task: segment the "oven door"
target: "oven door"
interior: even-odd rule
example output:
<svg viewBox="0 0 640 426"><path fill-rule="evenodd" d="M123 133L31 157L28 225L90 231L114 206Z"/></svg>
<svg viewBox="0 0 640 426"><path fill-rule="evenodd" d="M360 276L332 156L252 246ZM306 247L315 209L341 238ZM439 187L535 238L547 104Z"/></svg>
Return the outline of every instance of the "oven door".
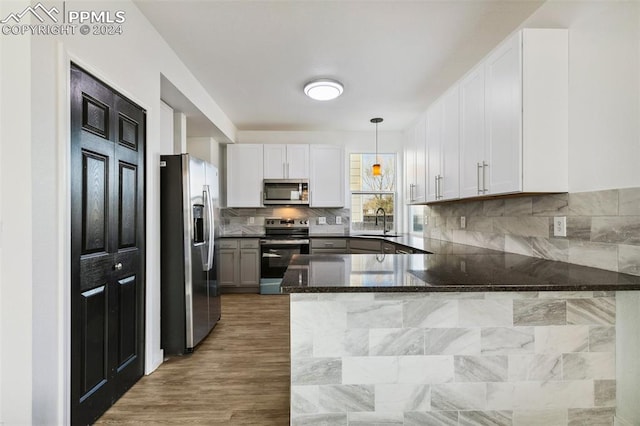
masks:
<svg viewBox="0 0 640 426"><path fill-rule="evenodd" d="M284 274L294 254L309 254L309 240L288 240L284 239L280 240L274 240L261 240L261 278L283 278Z"/></svg>

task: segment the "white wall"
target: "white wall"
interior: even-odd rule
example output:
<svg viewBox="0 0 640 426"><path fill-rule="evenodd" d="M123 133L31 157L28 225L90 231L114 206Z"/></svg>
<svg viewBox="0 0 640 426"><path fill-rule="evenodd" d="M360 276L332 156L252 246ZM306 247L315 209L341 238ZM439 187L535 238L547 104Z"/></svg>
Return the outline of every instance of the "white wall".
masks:
<svg viewBox="0 0 640 426"><path fill-rule="evenodd" d="M163 101L160 104L161 109L160 128L160 152L170 154L168 153L173 153L174 145L174 109Z"/></svg>
<svg viewBox="0 0 640 426"><path fill-rule="evenodd" d="M0 424L63 424L68 421L69 337L69 186L67 168L69 152L69 61L73 60L147 110L147 178L146 351L146 371L151 372L162 360L159 337L159 192L159 156L168 150L160 141L162 133L160 79L161 73L230 139L234 141L236 128L131 1L91 1L87 2L66 1L66 10L125 10L124 34L119 36L2 37L2 154L1 183L3 232L0 236L2 246L0 327L1 338ZM23 10L27 3L3 2L3 15ZM9 46L15 43L23 45L18 50ZM11 247L10 257L5 247Z"/></svg>
<svg viewBox="0 0 640 426"><path fill-rule="evenodd" d="M212 164L220 170L220 145L213 137L196 137L187 139L187 152L198 158L199 158Z"/></svg>
<svg viewBox="0 0 640 426"><path fill-rule="evenodd" d="M640 71L640 3L635 1L598 1L594 2L547 2L523 25L528 27L545 26L569 28L569 191L575 192L640 186Z"/></svg>
<svg viewBox="0 0 640 426"><path fill-rule="evenodd" d="M28 142L31 138L30 114L31 106L30 40L25 38L2 37L0 41L1 60L0 65L0 272L0 424L30 424L32 420L32 334L37 324L31 318L34 310L32 282L32 229L31 156L32 148ZM0 15L6 16L12 7L25 8L26 2L0 3Z"/></svg>

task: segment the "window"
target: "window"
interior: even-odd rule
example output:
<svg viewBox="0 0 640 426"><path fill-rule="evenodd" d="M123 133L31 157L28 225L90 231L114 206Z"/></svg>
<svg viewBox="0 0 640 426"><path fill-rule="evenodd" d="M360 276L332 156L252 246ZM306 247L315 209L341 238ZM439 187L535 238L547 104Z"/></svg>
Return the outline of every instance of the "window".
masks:
<svg viewBox="0 0 640 426"><path fill-rule="evenodd" d="M351 223L351 230L355 232L383 232L383 212L378 209L382 208L386 217L387 231L395 232L395 216L396 162L396 154L378 154L378 159L382 167L382 172L380 176L373 176L371 167L376 161L375 154L360 153L350 155L350 181L352 218ZM378 212L378 218L376 226L376 212Z"/></svg>

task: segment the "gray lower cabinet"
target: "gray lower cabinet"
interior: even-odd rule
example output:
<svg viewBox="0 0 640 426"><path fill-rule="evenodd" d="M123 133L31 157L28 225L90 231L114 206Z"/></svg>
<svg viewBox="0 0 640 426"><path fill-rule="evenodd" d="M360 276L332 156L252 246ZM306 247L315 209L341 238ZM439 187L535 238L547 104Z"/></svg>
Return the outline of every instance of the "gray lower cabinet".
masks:
<svg viewBox="0 0 640 426"><path fill-rule="evenodd" d="M260 281L260 248L258 239L248 238L242 238L234 239L224 238L220 240L218 269L219 271L219 283L222 293L258 293Z"/></svg>

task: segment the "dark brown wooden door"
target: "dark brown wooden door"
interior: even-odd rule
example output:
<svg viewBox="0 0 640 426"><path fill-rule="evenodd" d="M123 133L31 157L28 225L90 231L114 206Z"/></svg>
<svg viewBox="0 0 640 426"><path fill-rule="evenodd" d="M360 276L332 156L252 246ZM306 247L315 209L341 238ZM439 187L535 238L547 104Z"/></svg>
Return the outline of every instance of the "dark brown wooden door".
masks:
<svg viewBox="0 0 640 426"><path fill-rule="evenodd" d="M93 422L142 376L144 365L144 187L145 111L76 66L71 66L71 277L71 412L73 424L88 424Z"/></svg>

